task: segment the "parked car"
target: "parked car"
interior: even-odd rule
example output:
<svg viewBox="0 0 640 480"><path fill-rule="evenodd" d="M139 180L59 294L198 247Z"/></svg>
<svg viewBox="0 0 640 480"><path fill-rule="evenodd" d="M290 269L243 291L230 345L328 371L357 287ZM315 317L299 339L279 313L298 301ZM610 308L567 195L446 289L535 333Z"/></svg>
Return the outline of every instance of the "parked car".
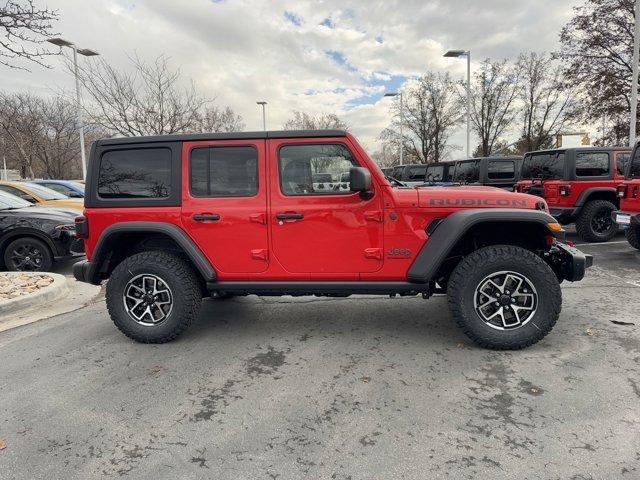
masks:
<svg viewBox="0 0 640 480"><path fill-rule="evenodd" d="M575 223L577 232L581 239L588 242L605 242L614 237L619 229L612 219L612 212L620 208L620 201L617 195L616 187L624 180L624 174L631 152L629 148L616 147L612 148L582 147L531 152L525 155L521 173L521 178L516 187L517 191L536 195L547 200L552 215L562 224Z"/></svg>
<svg viewBox="0 0 640 480"><path fill-rule="evenodd" d="M352 294L421 295L426 298L435 293L447 293L454 320L470 338L482 346L499 349L520 349L541 340L554 326L561 310L560 280L580 281L593 258L563 243L564 230L548 213L546 203L538 197L478 186L394 188L351 134L336 130L178 135L98 140L92 147L87 180L85 216L77 218L76 234L85 239L88 259L74 264L74 276L81 281L98 284L107 278L106 303L115 325L126 335L140 342L161 343L177 338L197 316L203 293L218 298L247 294L348 296ZM316 188L312 175L324 172L340 173L348 180L345 192Z"/></svg>
<svg viewBox="0 0 640 480"><path fill-rule="evenodd" d="M455 165L453 162L439 162L435 163L427 164L425 176L426 183L451 183L452 179L452 175Z"/></svg>
<svg viewBox="0 0 640 480"><path fill-rule="evenodd" d="M84 185L75 181L65 180L42 179L38 179L31 182L45 187L72 198L84 198Z"/></svg>
<svg viewBox="0 0 640 480"><path fill-rule="evenodd" d="M618 185L617 189L617 193L619 200L619 210L614 211L612 215L612 220L625 229L625 235L630 245L636 249L640 250L640 151L639 144L636 144L632 154L631 161L627 163L625 171L625 181Z"/></svg>
<svg viewBox="0 0 640 480"><path fill-rule="evenodd" d="M414 187L412 186L424 185L427 167L427 164L411 164L409 165L401 165L393 167L391 175L392 178L401 182L406 186Z"/></svg>
<svg viewBox="0 0 640 480"><path fill-rule="evenodd" d="M74 220L77 214L74 210L51 207L39 207L8 193L0 192L0 266L7 270L14 271L50 271L54 261L61 258L82 254L84 250L83 241L75 237L75 225Z"/></svg>
<svg viewBox="0 0 640 480"><path fill-rule="evenodd" d="M49 206L74 209L78 214L83 211L83 199L71 198L41 185L29 182L16 182L0 181L0 191L14 195L32 204L36 204L42 206Z"/></svg>
<svg viewBox="0 0 640 480"><path fill-rule="evenodd" d="M509 190L513 190L514 186L519 178L520 167L522 163L522 157L514 156L496 156L492 157L483 157L456 161L453 171L452 177L452 181L458 183L492 186Z"/></svg>

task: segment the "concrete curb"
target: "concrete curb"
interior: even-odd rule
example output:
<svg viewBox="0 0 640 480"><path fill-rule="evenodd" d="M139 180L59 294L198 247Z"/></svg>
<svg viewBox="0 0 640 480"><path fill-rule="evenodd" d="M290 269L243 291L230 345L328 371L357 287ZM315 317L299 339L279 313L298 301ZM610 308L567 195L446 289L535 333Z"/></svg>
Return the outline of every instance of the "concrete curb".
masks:
<svg viewBox="0 0 640 480"><path fill-rule="evenodd" d="M42 273L38 272L39 275L45 275L53 278L53 282L49 285L32 293L7 300L0 301L0 320L19 311L28 309L37 305L44 305L53 301L63 296L68 291L67 278L62 275L53 273L45 272ZM13 276L23 275L26 272L3 272Z"/></svg>

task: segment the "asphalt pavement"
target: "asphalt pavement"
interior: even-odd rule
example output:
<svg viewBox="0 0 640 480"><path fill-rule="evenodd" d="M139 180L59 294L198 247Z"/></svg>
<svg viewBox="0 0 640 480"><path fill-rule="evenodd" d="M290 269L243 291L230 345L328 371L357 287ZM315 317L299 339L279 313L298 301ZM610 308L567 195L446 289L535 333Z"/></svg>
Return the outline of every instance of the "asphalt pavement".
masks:
<svg viewBox="0 0 640 480"><path fill-rule="evenodd" d="M578 247L595 256L595 265L582 283L563 283L563 310L557 326L544 341L519 352L495 352L474 347L452 323L444 299L356 297L350 298L244 298L206 301L198 323L172 344L143 346L127 339L113 327L102 301L72 313L0 333L0 447L0 479L87 479L109 477L144 479L296 479L303 478L358 479L502 479L640 479L640 255L621 236L610 243Z"/></svg>

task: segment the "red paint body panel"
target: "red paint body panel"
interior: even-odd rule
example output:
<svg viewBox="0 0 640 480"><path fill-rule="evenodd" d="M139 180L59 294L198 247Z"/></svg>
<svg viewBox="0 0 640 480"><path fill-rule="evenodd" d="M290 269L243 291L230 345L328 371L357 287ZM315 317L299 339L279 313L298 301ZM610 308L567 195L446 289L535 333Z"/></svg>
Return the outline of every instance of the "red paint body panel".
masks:
<svg viewBox="0 0 640 480"><path fill-rule="evenodd" d="M626 193L625 197L620 199L620 211L630 213L640 213L640 179L635 178L624 182L619 182L626 184Z"/></svg>
<svg viewBox="0 0 640 480"><path fill-rule="evenodd" d="M541 199L535 196L513 193L497 188L476 186L458 187L393 188L381 171L350 134L345 137L191 141L182 144L182 207L130 207L85 209L90 234L85 242L89 260L100 235L112 223L132 221L147 221L172 223L182 228L204 253L221 281L244 280L360 280L399 281L406 280L407 271L428 238L425 229L434 218L443 218L461 209L476 208L513 208L534 209ZM349 149L356 162L369 170L372 176L372 197L363 199L358 193L286 196L280 189L278 166L278 150L284 144L340 143ZM257 195L250 197L200 198L191 195L189 185L189 152L194 147L250 145L257 149L259 170ZM298 220L277 220L276 213L303 213L303 218ZM218 221L194 221L193 214L219 214Z"/></svg>

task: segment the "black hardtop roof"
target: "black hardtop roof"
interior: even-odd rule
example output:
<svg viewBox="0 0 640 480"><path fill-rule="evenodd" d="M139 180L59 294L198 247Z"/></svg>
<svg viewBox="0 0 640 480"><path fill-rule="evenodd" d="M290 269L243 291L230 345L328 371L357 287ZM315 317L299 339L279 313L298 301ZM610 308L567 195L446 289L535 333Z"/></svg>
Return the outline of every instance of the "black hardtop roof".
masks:
<svg viewBox="0 0 640 480"><path fill-rule="evenodd" d="M479 161L484 159L495 160L505 160L507 161L520 160L524 157L516 155L493 155L495 156L480 157L476 157L456 160L455 162Z"/></svg>
<svg viewBox="0 0 640 480"><path fill-rule="evenodd" d="M556 153L560 152L579 151L631 151L633 147L603 147L587 146L579 147L559 148L526 152L525 155L535 154Z"/></svg>
<svg viewBox="0 0 640 480"><path fill-rule="evenodd" d="M342 137L346 136L347 132L343 130L336 130L301 130L279 131L237 132L211 133L183 134L160 135L154 136L122 137L103 139L97 141L96 145L112 145L167 142L201 141L212 140L231 140L264 139L299 138L334 137Z"/></svg>

